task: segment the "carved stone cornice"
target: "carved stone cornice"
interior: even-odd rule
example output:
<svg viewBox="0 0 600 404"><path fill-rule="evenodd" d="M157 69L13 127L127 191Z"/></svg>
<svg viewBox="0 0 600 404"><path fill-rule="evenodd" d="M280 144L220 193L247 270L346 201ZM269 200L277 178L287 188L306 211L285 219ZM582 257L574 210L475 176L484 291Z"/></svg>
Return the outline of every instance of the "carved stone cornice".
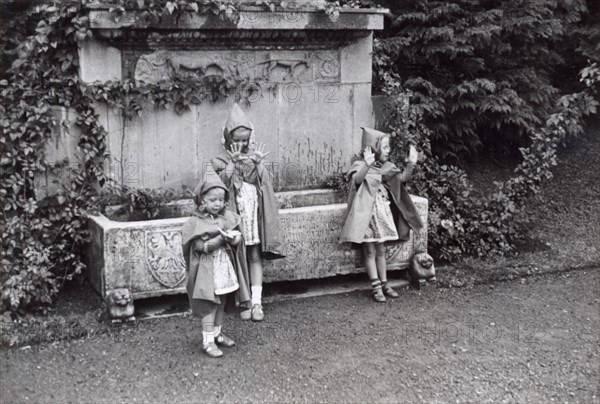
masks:
<svg viewBox="0 0 600 404"><path fill-rule="evenodd" d="M160 22L149 22L144 19L142 10L126 10L117 20L110 10L109 6L97 5L88 5L88 16L91 29L96 30L108 29L113 30L126 28L130 29L193 30L245 30L249 31L260 30L299 30L370 31L383 29L383 17L387 10L383 9L342 9L337 18L332 19L325 12L315 10L309 7L302 7L295 9L271 12L261 10L241 4L239 12L239 20L235 22L210 14L185 13L176 18L168 16L163 17Z"/></svg>
<svg viewBox="0 0 600 404"><path fill-rule="evenodd" d="M336 19L331 17L324 12L311 8L308 1L298 1L295 8L272 12L244 3L239 4L239 18L234 20L222 19L215 15L187 12L173 16L164 16L158 21L145 10L126 10L117 17L106 5L88 5L89 24L95 36L121 51L121 78L150 82L158 81L182 75L195 77L214 76L229 79L273 83L286 83L291 81L304 83L321 82L341 82L341 59L339 50L361 38L369 36L375 30L383 29L383 15L388 10L376 9L342 9Z"/></svg>
<svg viewBox="0 0 600 404"><path fill-rule="evenodd" d="M112 46L124 50L153 50L158 49L195 50L237 49L246 50L263 49L267 50L284 49L332 49L346 45L358 38L369 36L369 31L306 30L302 31L280 30L254 30L250 31L238 30L182 30L170 31L149 29L145 30L121 29L110 30L102 29L96 31L99 36L107 40Z"/></svg>

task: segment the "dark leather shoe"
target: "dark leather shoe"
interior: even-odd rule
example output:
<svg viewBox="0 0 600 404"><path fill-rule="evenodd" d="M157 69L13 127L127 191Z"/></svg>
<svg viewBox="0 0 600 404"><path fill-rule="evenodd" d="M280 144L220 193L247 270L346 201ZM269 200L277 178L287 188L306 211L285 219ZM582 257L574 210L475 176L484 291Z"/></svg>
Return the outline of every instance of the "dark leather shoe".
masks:
<svg viewBox="0 0 600 404"><path fill-rule="evenodd" d="M377 302L381 303L386 302L386 299L383 293L381 288L378 288L373 290L373 299Z"/></svg>
<svg viewBox="0 0 600 404"><path fill-rule="evenodd" d="M383 291L383 293L387 296L392 298L396 298L400 296L399 295L389 284L386 284L386 285L382 287Z"/></svg>

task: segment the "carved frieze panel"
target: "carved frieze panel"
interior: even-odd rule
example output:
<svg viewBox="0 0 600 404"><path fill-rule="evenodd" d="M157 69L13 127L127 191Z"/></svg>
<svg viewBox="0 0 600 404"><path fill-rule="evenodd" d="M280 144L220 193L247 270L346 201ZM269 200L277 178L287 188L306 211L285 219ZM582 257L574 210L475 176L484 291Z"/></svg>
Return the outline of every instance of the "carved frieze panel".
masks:
<svg viewBox="0 0 600 404"><path fill-rule="evenodd" d="M332 50L273 50L251 51L182 51L160 50L146 54L138 54L135 63L132 59L136 57L136 53L124 53L124 69L134 72L124 75L145 82L154 82L171 79L176 76L181 77L208 77L212 76L229 80L241 81L282 83L289 82L301 83L324 82L340 82L340 52Z"/></svg>

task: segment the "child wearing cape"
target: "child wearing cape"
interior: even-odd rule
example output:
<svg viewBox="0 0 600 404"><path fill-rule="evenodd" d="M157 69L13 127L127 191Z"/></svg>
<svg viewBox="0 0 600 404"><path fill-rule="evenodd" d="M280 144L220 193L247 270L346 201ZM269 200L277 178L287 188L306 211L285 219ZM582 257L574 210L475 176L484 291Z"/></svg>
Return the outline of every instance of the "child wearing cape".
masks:
<svg viewBox="0 0 600 404"><path fill-rule="evenodd" d="M197 206L196 212L184 225L182 229L183 252L187 271L187 282L186 287L193 315L202 318L203 351L210 357L219 357L224 354L216 345L231 347L236 343L220 331L223 323L226 299L237 290L239 303L249 302L248 277L245 253L240 229L241 225L240 217L226 208L229 197L229 192L221 180L202 183L195 191L194 200Z"/></svg>
<svg viewBox="0 0 600 404"><path fill-rule="evenodd" d="M363 159L354 162L348 173L350 184L347 215L339 242L361 244L365 265L373 291L373 299L378 302L386 302L386 296L394 298L399 295L387 282L387 265L385 255L385 243L392 241L408 241L411 229L416 230L424 227L410 197L403 184L411 179L413 170L418 158L416 150L411 146L407 166L403 173L394 163L389 161L390 145L390 138L388 134L369 128L363 128L362 141Z"/></svg>
<svg viewBox="0 0 600 404"><path fill-rule="evenodd" d="M216 158L211 161L215 171L226 185L231 195L229 208L240 215L242 219L242 231L246 247L250 274L251 290L251 308L242 312L241 317L245 320L261 321L265 318L262 307L263 259L283 258L279 222L278 206L274 194L271 176L264 163L264 159L269 153L264 151L264 144L255 146L253 126L239 106L234 103L224 128L221 141L228 155L224 158Z"/></svg>

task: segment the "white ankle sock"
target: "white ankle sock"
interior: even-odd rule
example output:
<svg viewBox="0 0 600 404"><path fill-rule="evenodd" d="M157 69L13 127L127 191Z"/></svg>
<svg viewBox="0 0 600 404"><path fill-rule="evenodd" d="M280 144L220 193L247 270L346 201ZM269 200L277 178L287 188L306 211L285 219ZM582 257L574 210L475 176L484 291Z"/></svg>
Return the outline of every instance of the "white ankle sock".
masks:
<svg viewBox="0 0 600 404"><path fill-rule="evenodd" d="M215 332L213 331L202 331L203 340L203 344L206 345L210 343L214 343L215 339Z"/></svg>
<svg viewBox="0 0 600 404"><path fill-rule="evenodd" d="M256 304L261 305L262 297L262 286L251 286L251 304L254 305Z"/></svg>
<svg viewBox="0 0 600 404"><path fill-rule="evenodd" d="M214 329L214 336L215 338L219 336L221 332L221 326L215 326Z"/></svg>

